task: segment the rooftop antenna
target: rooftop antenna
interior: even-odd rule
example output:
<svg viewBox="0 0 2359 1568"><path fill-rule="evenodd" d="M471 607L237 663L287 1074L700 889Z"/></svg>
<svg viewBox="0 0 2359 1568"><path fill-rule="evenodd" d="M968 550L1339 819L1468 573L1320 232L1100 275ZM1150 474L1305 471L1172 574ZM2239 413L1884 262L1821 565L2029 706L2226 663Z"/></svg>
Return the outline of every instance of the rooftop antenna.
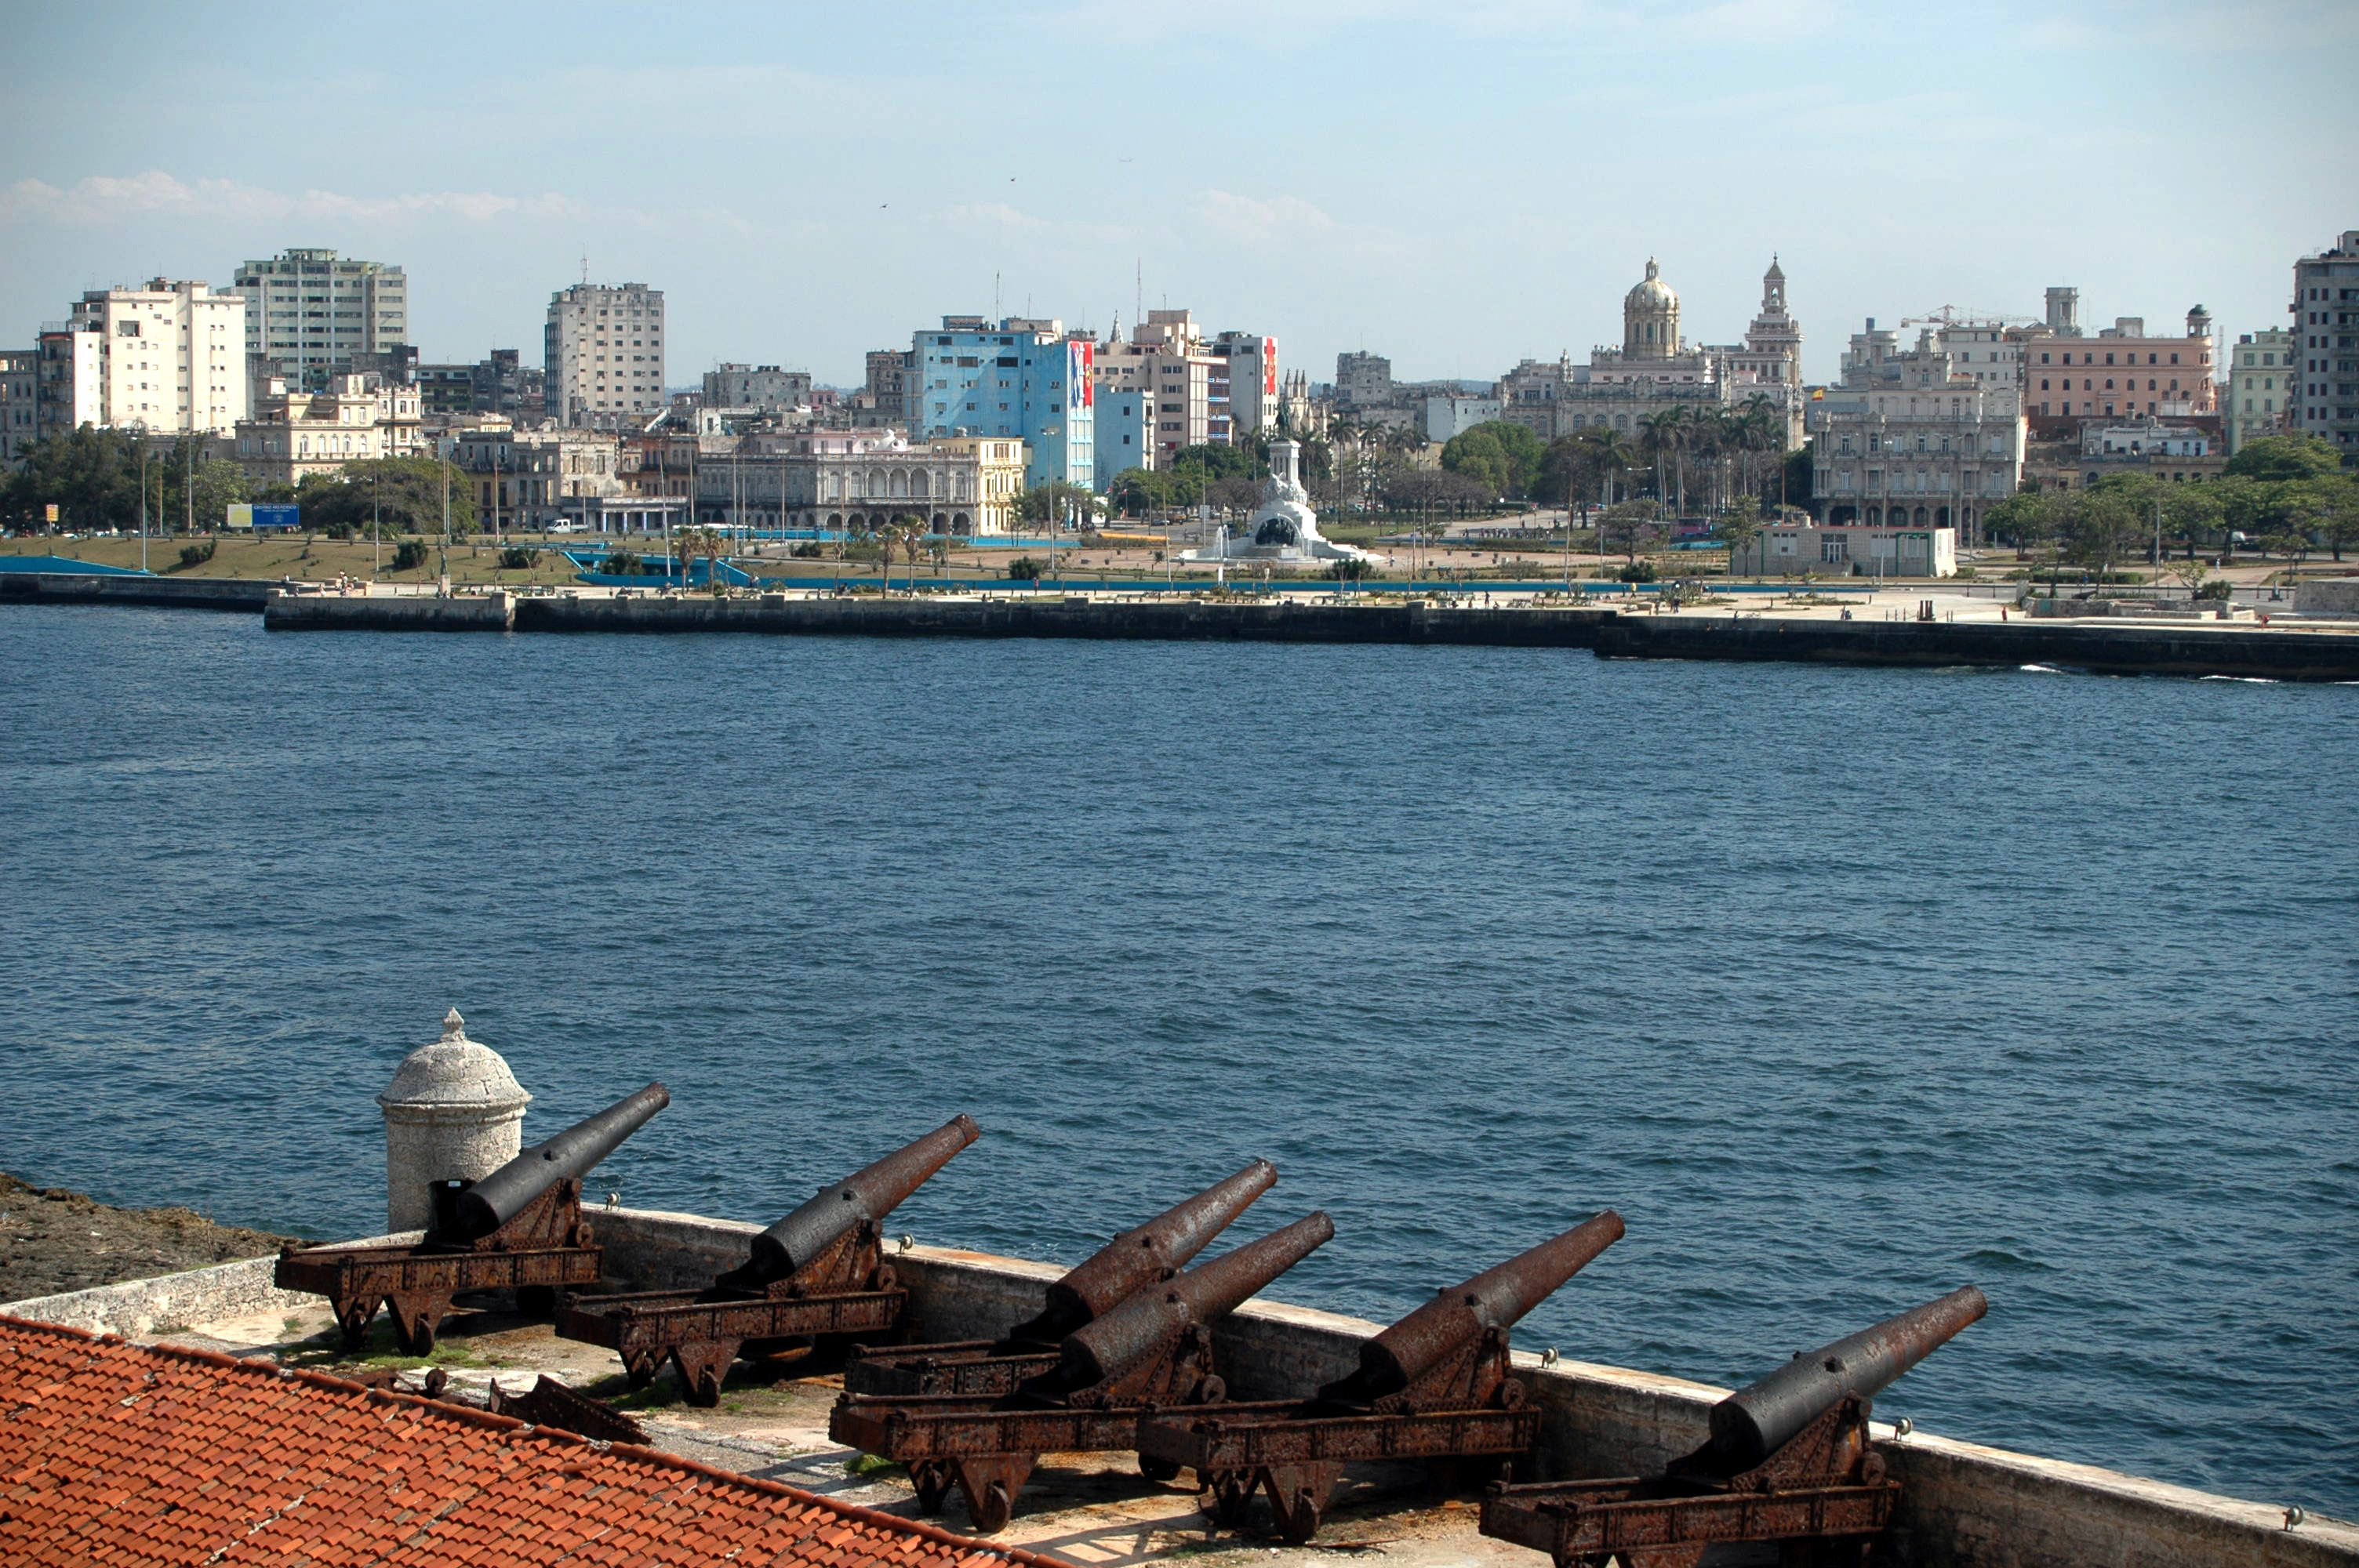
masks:
<svg viewBox="0 0 2359 1568"><path fill-rule="evenodd" d="M582 283L586 287L589 282L589 262L585 253L581 258L582 276Z"/></svg>
<svg viewBox="0 0 2359 1568"><path fill-rule="evenodd" d="M1135 326L1144 319L1143 297L1143 257L1135 257L1135 303L1134 320Z"/></svg>
<svg viewBox="0 0 2359 1568"><path fill-rule="evenodd" d="M994 316L995 319L1002 319L1002 304L1001 274L995 270Z"/></svg>

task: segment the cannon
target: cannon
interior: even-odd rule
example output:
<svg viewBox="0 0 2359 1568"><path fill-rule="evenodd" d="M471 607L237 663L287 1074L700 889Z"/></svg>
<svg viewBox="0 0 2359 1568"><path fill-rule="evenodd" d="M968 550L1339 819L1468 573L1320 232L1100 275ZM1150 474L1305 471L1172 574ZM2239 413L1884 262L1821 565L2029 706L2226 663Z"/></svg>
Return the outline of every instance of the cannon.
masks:
<svg viewBox="0 0 2359 1568"><path fill-rule="evenodd" d="M1710 1546L1742 1542L1780 1542L1783 1562L1864 1564L1872 1539L1888 1521L1901 1488L1869 1440L1868 1419L1872 1397L1985 1313L1988 1303L1981 1290L1968 1286L1795 1359L1722 1401L1710 1412L1710 1440L1657 1476L1493 1487L1482 1508L1481 1533L1549 1552L1559 1568L1694 1568Z"/></svg>
<svg viewBox="0 0 2359 1568"><path fill-rule="evenodd" d="M821 1341L891 1331L901 1318L908 1296L884 1259L881 1223L888 1214L981 1134L976 1123L964 1114L822 1191L750 1240L746 1263L719 1275L706 1290L647 1292L576 1297L559 1314L558 1335L616 1350L631 1388L645 1387L668 1359L675 1366L688 1402L707 1408L717 1403L728 1368L743 1351L773 1357L806 1353Z"/></svg>
<svg viewBox="0 0 2359 1568"><path fill-rule="evenodd" d="M1277 1171L1266 1161L1259 1161L1115 1238L1049 1286L1041 1313L1008 1329L1001 1339L911 1345L876 1350L856 1346L843 1384L853 1393L1003 1395L1057 1364L1060 1342L1137 1292L1169 1279L1277 1181Z"/></svg>
<svg viewBox="0 0 2359 1568"><path fill-rule="evenodd" d="M665 1087L656 1082L528 1149L479 1181L434 1183L434 1223L417 1244L405 1247L283 1249L273 1273L278 1288L329 1296L348 1349L357 1349L380 1303L389 1306L397 1344L409 1356L427 1354L456 1293L464 1291L513 1289L521 1311L549 1311L561 1291L597 1283L603 1262L580 1204L582 1177L670 1101Z"/></svg>
<svg viewBox="0 0 2359 1568"><path fill-rule="evenodd" d="M1242 1524L1256 1492L1266 1492L1280 1537L1298 1545L1315 1534L1344 1464L1377 1460L1422 1460L1439 1487L1454 1491L1462 1465L1488 1466L1530 1449L1538 1435L1540 1412L1525 1405L1525 1386L1510 1375L1509 1328L1624 1234L1623 1219L1610 1209L1438 1295L1361 1346L1358 1369L1304 1400L1246 1403L1148 1416L1139 1425L1141 1464L1191 1467L1212 1498L1212 1513L1225 1527Z"/></svg>
<svg viewBox="0 0 2359 1568"><path fill-rule="evenodd" d="M1226 1394L1216 1368L1211 1326L1334 1235L1331 1218L1315 1212L1278 1230L1132 1295L1063 1338L1054 1363L1000 1397L957 1395L877 1396L845 1393L831 1413L830 1432L834 1440L908 1466L923 1512L938 1513L953 1480L964 1495L974 1528L986 1534L1006 1527L1021 1487L1043 1453L1135 1451L1141 1415L1173 1405L1218 1404ZM1178 1471L1142 1458L1141 1472L1155 1480L1170 1480Z"/></svg>

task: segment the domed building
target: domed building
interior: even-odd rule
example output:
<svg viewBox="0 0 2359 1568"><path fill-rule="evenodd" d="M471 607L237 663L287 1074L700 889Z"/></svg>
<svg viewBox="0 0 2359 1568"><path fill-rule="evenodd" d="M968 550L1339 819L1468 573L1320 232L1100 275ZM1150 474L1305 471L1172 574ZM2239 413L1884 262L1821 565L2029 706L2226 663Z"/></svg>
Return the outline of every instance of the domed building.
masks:
<svg viewBox="0 0 2359 1568"><path fill-rule="evenodd" d="M1763 279L1762 304L1741 344L1690 346L1681 336L1681 300L1652 256L1623 301L1624 337L1620 347L1597 346L1586 364L1575 364L1568 353L1556 362L1525 361L1497 384L1503 417L1525 425L1548 442L1585 427L1605 427L1636 438L1647 420L1669 409L1704 413L1745 406L1757 395L1767 396L1785 423L1788 446L1799 444L1804 403L1799 363L1801 331L1787 308L1787 278L1774 257Z"/></svg>
<svg viewBox="0 0 2359 1568"><path fill-rule="evenodd" d="M1658 261L1650 256L1646 263L1644 278L1626 293L1624 305L1625 332L1623 357L1630 361L1667 359L1679 354L1680 349L1679 297L1674 289L1661 280Z"/></svg>

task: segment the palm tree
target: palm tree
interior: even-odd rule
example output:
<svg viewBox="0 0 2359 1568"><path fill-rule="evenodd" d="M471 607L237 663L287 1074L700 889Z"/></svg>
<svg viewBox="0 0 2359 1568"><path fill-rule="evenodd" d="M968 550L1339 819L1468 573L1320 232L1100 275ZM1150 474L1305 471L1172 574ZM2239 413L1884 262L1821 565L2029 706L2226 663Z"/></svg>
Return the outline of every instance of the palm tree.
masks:
<svg viewBox="0 0 2359 1568"><path fill-rule="evenodd" d="M1638 446L1653 459L1656 475L1655 493L1658 502L1666 499L1665 456L1678 445L1682 411L1678 409L1665 409L1652 415L1642 416L1638 422L1641 431Z"/></svg>

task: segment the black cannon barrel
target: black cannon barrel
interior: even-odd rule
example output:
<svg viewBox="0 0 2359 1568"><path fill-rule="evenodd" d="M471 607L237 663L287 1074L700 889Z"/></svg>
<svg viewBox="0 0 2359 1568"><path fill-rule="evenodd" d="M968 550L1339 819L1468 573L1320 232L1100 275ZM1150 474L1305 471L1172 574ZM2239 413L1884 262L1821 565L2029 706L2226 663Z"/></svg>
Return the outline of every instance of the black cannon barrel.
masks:
<svg viewBox="0 0 2359 1568"><path fill-rule="evenodd" d="M1625 1233L1621 1216L1610 1209L1450 1289L1446 1289L1362 1346L1358 1373L1321 1390L1322 1397L1374 1400L1404 1389L1485 1331L1510 1327Z"/></svg>
<svg viewBox="0 0 2359 1568"><path fill-rule="evenodd" d="M1080 1389L1103 1381L1135 1364L1190 1324L1208 1324L1233 1310L1334 1236L1332 1219L1323 1211L1316 1211L1279 1229L1174 1277L1161 1288L1139 1292L1062 1341L1057 1380L1067 1388Z"/></svg>
<svg viewBox="0 0 2359 1568"><path fill-rule="evenodd" d="M1013 1331L1016 1337L1058 1341L1107 1312L1141 1289L1171 1277L1278 1181L1275 1166L1258 1159L1229 1177L1175 1206L1139 1227L1118 1234L1111 1242L1048 1288L1046 1308L1038 1317Z"/></svg>
<svg viewBox="0 0 2359 1568"><path fill-rule="evenodd" d="M864 1223L880 1221L956 1154L980 1138L980 1129L971 1117L962 1114L832 1186L828 1187L752 1239L750 1266L763 1277L780 1280L810 1261L852 1229Z"/></svg>
<svg viewBox="0 0 2359 1568"><path fill-rule="evenodd" d="M1722 1401L1709 1415L1713 1448L1741 1467L1757 1465L1848 1394L1872 1397L1987 1312L1988 1303L1981 1289L1966 1286L1789 1362Z"/></svg>
<svg viewBox="0 0 2359 1568"><path fill-rule="evenodd" d="M583 1176L670 1102L667 1088L657 1081L543 1141L528 1148L459 1195L446 1238L473 1241L494 1232L560 1180Z"/></svg>

